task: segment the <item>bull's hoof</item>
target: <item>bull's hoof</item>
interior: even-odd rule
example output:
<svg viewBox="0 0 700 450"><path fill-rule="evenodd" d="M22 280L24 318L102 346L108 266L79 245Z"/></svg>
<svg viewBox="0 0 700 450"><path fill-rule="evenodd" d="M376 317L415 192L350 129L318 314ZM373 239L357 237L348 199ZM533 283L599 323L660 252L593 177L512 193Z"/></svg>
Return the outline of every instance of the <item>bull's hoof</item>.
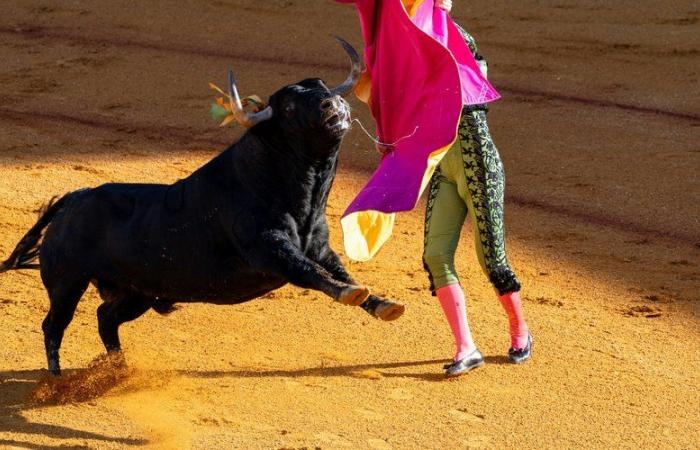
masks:
<svg viewBox="0 0 700 450"><path fill-rule="evenodd" d="M402 316L405 310L405 306L403 305L387 301L384 301L376 307L374 312L374 316L383 321L392 321L396 320Z"/></svg>
<svg viewBox="0 0 700 450"><path fill-rule="evenodd" d="M93 361L101 365L115 369L120 368L126 368L127 364L126 359L120 347L115 348L107 349L107 353L100 356Z"/></svg>
<svg viewBox="0 0 700 450"><path fill-rule="evenodd" d="M349 286L341 291L340 295L337 300L339 303L350 306L358 306L362 304L369 296L369 291L366 287L358 286Z"/></svg>

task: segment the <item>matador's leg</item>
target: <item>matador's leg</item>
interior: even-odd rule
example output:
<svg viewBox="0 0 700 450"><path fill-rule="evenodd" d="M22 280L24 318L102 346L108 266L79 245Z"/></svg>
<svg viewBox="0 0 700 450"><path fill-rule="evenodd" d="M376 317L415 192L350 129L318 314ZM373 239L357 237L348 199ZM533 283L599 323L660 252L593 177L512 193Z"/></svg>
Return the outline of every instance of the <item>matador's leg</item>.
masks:
<svg viewBox="0 0 700 450"><path fill-rule="evenodd" d="M447 178L438 170L431 181L426 214L425 228L424 265L430 276L431 289L438 298L455 340L456 350L453 363L445 367L447 376L457 376L483 364L483 358L475 346L467 319L465 298L454 267L454 257L460 234L467 212L466 206L460 197L455 182ZM451 168L450 161L459 161L459 146L451 148L441 164L442 169L445 162Z"/></svg>
<svg viewBox="0 0 700 450"><path fill-rule="evenodd" d="M460 193L468 204L474 230L475 246L482 268L497 291L501 302L509 318L511 339L512 360L518 359L517 352L529 347L530 334L525 320L519 293L521 286L507 259L504 226L504 200L505 178L503 166L498 152L491 138L486 119L486 112L477 107L465 110L461 119L459 130L464 168L465 183L459 183L462 189Z"/></svg>

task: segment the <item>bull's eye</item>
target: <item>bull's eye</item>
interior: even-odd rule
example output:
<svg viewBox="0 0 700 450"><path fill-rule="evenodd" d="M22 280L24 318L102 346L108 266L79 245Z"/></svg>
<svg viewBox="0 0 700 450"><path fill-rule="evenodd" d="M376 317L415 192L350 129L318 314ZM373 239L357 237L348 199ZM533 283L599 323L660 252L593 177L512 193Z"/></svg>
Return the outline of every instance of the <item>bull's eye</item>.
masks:
<svg viewBox="0 0 700 450"><path fill-rule="evenodd" d="M284 111L285 116L290 117L294 115L296 110L296 107L294 103L290 103L286 105L285 104Z"/></svg>

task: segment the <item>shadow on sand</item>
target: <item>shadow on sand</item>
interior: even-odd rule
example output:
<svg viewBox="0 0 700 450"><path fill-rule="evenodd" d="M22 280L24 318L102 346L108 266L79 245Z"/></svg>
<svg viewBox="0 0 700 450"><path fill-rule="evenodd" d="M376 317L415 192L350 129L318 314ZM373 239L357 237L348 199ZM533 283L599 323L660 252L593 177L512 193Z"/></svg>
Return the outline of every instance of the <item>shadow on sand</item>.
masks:
<svg viewBox="0 0 700 450"><path fill-rule="evenodd" d="M286 370L258 370L254 369L246 370L220 371L181 371L177 373L182 376L198 378L217 378L221 377L254 378L278 377L285 378L312 377L343 377L376 379L383 378L412 378L425 381L440 382L446 381L441 365L451 362L446 359L427 360L400 362L363 364L336 366L322 366L309 368ZM502 355L484 356L487 364L501 365L510 364L507 357ZM393 369L408 368L427 365L433 366L429 372L395 371L389 372L380 369Z"/></svg>
<svg viewBox="0 0 700 450"><path fill-rule="evenodd" d="M41 436L52 439L81 439L116 443L125 446L140 446L148 444L148 440L114 436L57 425L33 422L24 417L23 412L37 408L84 402L100 397L116 387L130 391L153 387L153 383L142 383L144 379L168 380L172 374L192 378L257 378L344 377L374 379L402 377L434 382L446 381L441 369L442 365L450 361L442 359L316 367L286 370L270 370L182 371L166 371L136 370L128 368L121 359L115 361L101 355L85 369L66 370L61 378L50 377L46 370L5 371L0 373L0 433L10 433ZM9 446L31 449L75 449L88 448L83 445L42 445L15 439L0 439L0 447ZM485 356L486 362L490 364L509 364L506 356ZM418 367L419 366L433 366L429 372L393 371L388 370Z"/></svg>
<svg viewBox="0 0 700 450"><path fill-rule="evenodd" d="M35 394L41 387L53 382L45 370L28 370L26 371L12 371L0 372L0 433L7 433L22 434L30 436L37 435L53 439L79 439L99 441L120 444L124 446L139 446L147 444L147 440L115 436L81 430L59 425L31 422L24 416L23 412L33 409L51 405L51 403L37 403L34 399ZM16 439L0 439L0 447L4 448L13 446L21 448L34 449L77 449L88 448L83 445L40 445ZM92 369L81 369L66 372L66 379L79 375Z"/></svg>

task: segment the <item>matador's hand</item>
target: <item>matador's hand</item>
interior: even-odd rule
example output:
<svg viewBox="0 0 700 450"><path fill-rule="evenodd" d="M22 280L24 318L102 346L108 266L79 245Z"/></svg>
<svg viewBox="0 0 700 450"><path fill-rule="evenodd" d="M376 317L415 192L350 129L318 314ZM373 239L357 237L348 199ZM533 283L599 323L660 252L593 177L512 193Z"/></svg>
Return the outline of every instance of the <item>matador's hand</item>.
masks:
<svg viewBox="0 0 700 450"><path fill-rule="evenodd" d="M435 2L435 6L444 10L449 13L451 11L452 5L452 0L436 0Z"/></svg>

